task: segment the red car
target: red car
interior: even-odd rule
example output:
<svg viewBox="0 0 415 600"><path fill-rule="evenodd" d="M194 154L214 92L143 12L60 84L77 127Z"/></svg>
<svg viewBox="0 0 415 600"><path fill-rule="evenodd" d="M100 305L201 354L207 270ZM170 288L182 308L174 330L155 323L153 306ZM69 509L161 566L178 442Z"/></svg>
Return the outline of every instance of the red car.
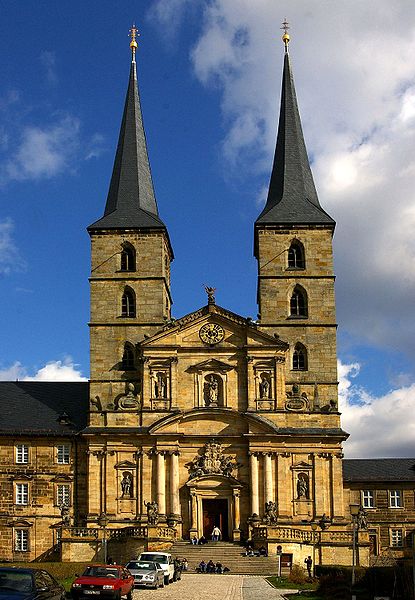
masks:
<svg viewBox="0 0 415 600"><path fill-rule="evenodd" d="M89 565L85 570L82 576L78 577L73 583L71 589L72 598L78 600L95 598L113 600L119 600L124 596L129 600L133 600L132 591L134 587L134 578L128 570L121 566L117 565Z"/></svg>

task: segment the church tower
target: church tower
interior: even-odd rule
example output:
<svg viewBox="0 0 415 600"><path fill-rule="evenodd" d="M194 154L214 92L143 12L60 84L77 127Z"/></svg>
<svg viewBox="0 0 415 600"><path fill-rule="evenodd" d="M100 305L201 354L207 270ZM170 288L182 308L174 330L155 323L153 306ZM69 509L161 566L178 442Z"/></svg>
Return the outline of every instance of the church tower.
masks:
<svg viewBox="0 0 415 600"><path fill-rule="evenodd" d="M276 147L267 200L265 207L255 222L255 255L258 261L257 299L259 307L259 326L263 331L275 335L288 342L290 347L286 364L286 384L288 393L294 386L299 386L312 402L314 410L322 409L337 412L336 324L332 243L335 222L320 205L313 179L303 136L288 48L289 36L286 30L283 38L285 49L279 123Z"/></svg>
<svg viewBox="0 0 415 600"><path fill-rule="evenodd" d="M173 253L166 226L159 216L151 174L141 109L136 66L137 31L134 26L131 30L131 47L132 57L129 80L118 143L109 190L103 217L88 227L91 240L91 254L92 258L90 284L91 302L90 341L90 378L91 402L95 407L90 415L90 425L103 425L97 414L106 406L111 406L118 395L129 392L135 397L139 388L139 373L137 359L136 345L146 337L151 335L170 319L172 302L170 290L170 264L173 259Z"/></svg>

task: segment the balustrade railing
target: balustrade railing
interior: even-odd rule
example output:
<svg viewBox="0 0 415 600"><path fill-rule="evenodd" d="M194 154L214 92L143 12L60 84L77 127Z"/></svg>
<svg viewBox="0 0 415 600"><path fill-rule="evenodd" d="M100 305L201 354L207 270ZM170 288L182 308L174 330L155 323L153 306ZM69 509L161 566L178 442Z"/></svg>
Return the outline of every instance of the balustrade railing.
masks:
<svg viewBox="0 0 415 600"><path fill-rule="evenodd" d="M269 541L273 540L289 542L297 542L305 544L330 543L352 544L353 538L352 532L348 531L337 531L333 530L319 531L314 532L301 529L287 527L273 526L257 526L253 528L252 534L253 540L263 540L267 539Z"/></svg>

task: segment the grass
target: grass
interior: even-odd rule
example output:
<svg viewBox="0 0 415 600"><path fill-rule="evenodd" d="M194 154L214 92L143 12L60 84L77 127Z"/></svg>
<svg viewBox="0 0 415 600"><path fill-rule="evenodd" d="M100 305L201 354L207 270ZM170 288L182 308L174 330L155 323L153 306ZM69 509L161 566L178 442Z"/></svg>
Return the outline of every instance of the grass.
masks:
<svg viewBox="0 0 415 600"><path fill-rule="evenodd" d="M315 590L318 584L313 582L295 583L286 578L280 578L276 576L272 576L266 578L269 583L274 587L280 589L285 589L308 590Z"/></svg>

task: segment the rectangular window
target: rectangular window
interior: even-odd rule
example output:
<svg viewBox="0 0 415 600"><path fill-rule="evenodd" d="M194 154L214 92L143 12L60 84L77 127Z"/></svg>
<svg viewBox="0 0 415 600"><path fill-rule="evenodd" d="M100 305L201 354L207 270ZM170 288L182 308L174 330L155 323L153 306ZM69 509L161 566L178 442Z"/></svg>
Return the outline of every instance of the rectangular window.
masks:
<svg viewBox="0 0 415 600"><path fill-rule="evenodd" d="M57 487L57 505L59 506L65 504L63 505L69 506L70 504L71 497L70 490L70 485L68 484L58 484Z"/></svg>
<svg viewBox="0 0 415 600"><path fill-rule="evenodd" d="M16 504L19 505L27 505L28 503L29 489L29 484L27 483L17 483L16 486Z"/></svg>
<svg viewBox="0 0 415 600"><path fill-rule="evenodd" d="M60 464L69 464L70 460L70 446L65 444L62 444L57 446L57 463Z"/></svg>
<svg viewBox="0 0 415 600"><path fill-rule="evenodd" d="M403 545L403 533L402 529L391 529L390 534L391 546L394 547L402 547Z"/></svg>
<svg viewBox="0 0 415 600"><path fill-rule="evenodd" d="M402 501L402 494L401 490L390 490L389 493L389 507L392 508L400 508L403 506Z"/></svg>
<svg viewBox="0 0 415 600"><path fill-rule="evenodd" d="M362 493L362 504L363 508L374 508L374 492L371 490L363 490Z"/></svg>
<svg viewBox="0 0 415 600"><path fill-rule="evenodd" d="M15 532L15 551L20 551L24 552L29 550L29 531L26 529L16 529Z"/></svg>
<svg viewBox="0 0 415 600"><path fill-rule="evenodd" d="M16 463L19 464L27 464L29 461L29 447L25 444L20 444L16 445Z"/></svg>

